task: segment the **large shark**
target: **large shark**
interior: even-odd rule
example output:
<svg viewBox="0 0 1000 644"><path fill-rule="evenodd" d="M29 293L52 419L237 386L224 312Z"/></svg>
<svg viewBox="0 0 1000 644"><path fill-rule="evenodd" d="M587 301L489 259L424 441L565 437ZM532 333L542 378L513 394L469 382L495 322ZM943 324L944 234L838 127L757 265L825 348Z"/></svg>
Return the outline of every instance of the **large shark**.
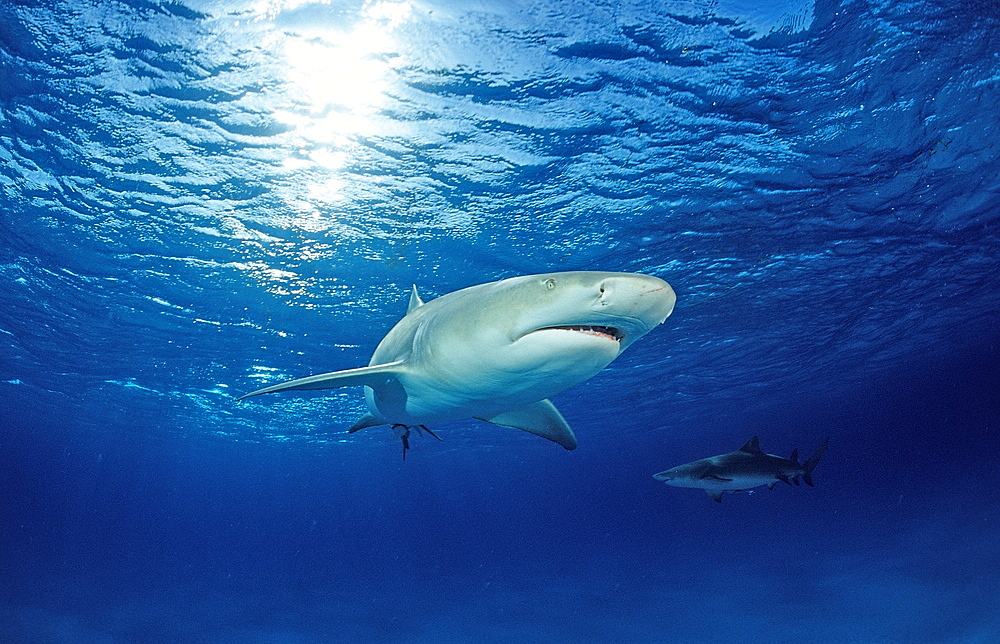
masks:
<svg viewBox="0 0 1000 644"><path fill-rule="evenodd" d="M813 486L811 474L828 446L828 438L803 465L798 462L798 450L794 450L788 459L764 453L759 446L758 437L754 436L737 451L698 460L655 474L653 478L672 486L704 489L713 500L721 503L724 492L740 492L764 485L772 490L778 481L799 486L799 476L809 485Z"/></svg>
<svg viewBox="0 0 1000 644"><path fill-rule="evenodd" d="M423 303L414 285L407 313L379 343L367 367L316 375L263 388L240 398L281 391L328 389L364 385L368 412L349 429L352 433L366 427L388 424L402 440L404 459L411 428L425 429L427 424L474 417L498 425L522 429L574 450L578 442L565 420L548 398L596 375L634 342L662 322L672 313L677 296L668 283L659 278L640 274L580 271L523 276L472 286Z"/></svg>

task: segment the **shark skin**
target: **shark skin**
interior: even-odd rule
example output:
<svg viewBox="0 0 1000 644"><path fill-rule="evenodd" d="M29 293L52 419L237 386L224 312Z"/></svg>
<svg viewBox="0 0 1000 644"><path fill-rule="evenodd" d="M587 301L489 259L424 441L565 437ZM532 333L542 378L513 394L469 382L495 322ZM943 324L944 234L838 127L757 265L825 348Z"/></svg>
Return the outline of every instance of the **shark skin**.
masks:
<svg viewBox="0 0 1000 644"><path fill-rule="evenodd" d="M672 313L677 297L668 283L657 277L627 273L580 271L521 276L473 286L424 302L413 286L407 314L382 338L367 367L320 374L271 386L244 395L240 399L272 392L328 389L364 385L368 411L349 431L388 423L403 442L405 458L411 428L426 429L426 424L473 418L534 433L570 450L578 447L574 433L549 398L596 375L638 339L663 322Z"/></svg>
<svg viewBox="0 0 1000 644"><path fill-rule="evenodd" d="M828 445L829 438L802 465L798 461L798 450L794 450L788 459L762 452L759 446L758 437L754 436L737 451L698 460L655 474L653 478L671 486L704 489L710 498L721 503L724 492L743 492L765 484L771 490L779 481L789 484L799 485L799 477L813 487L812 473Z"/></svg>

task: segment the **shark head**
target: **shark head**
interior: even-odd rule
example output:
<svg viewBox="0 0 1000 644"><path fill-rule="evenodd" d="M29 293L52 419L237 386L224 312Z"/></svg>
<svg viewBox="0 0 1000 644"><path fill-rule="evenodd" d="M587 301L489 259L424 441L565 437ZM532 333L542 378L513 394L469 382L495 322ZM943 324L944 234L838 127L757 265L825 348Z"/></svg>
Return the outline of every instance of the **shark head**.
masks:
<svg viewBox="0 0 1000 644"><path fill-rule="evenodd" d="M655 479L671 486L678 487L701 488L711 484L711 479L705 478L711 476L712 468L706 459L678 466L654 475Z"/></svg>
<svg viewBox="0 0 1000 644"><path fill-rule="evenodd" d="M565 344L583 341L605 344L611 340L617 348L616 355L666 319L672 313L676 300L675 292L666 282L656 277L638 274L581 271L524 276L497 283L498 287L510 288L505 307L512 312L509 322L512 345L525 340L533 345L560 347ZM576 350L577 344L570 344Z"/></svg>
<svg viewBox="0 0 1000 644"><path fill-rule="evenodd" d="M620 355L626 348L665 320L672 312L677 298L673 290L664 280L647 275L601 272L563 272L516 277L479 287L476 320L466 317L467 331L479 335L470 345L477 354L476 360L489 361L503 372L524 374L527 378L576 384L594 375Z"/></svg>

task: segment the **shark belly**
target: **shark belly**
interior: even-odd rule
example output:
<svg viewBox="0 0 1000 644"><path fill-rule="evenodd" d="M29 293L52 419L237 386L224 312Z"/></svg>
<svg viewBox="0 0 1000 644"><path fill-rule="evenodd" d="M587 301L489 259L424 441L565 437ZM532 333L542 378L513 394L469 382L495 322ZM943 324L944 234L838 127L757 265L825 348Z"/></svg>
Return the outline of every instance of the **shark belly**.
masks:
<svg viewBox="0 0 1000 644"><path fill-rule="evenodd" d="M702 487L706 489L731 491L751 489L757 487L770 484L776 480L775 476L759 475L748 476L746 475L734 476L729 480L707 479L703 480L704 485Z"/></svg>
<svg viewBox="0 0 1000 644"><path fill-rule="evenodd" d="M445 360L437 353L437 360L412 360L423 367L398 376L398 385L389 385L375 390L366 386L366 401L372 415L388 424L422 425L471 418L486 418L544 400L591 378L608 365L619 353L614 341L599 350L581 351L556 359L547 359L539 364L517 369L479 357L475 359ZM468 355L476 355L476 348L470 346Z"/></svg>

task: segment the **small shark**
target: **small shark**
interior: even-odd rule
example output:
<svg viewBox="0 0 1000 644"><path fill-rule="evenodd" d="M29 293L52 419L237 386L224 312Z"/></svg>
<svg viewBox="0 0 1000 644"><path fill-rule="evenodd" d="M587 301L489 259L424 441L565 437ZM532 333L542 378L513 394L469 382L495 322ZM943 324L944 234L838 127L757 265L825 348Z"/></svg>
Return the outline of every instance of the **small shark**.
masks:
<svg viewBox="0 0 1000 644"><path fill-rule="evenodd" d="M724 492L744 492L758 486L767 485L770 490L780 481L790 485L799 485L799 476L810 486L814 486L811 475L828 445L829 438L802 465L798 461L798 449L794 450L788 459L764 453L759 446L758 437L754 436L737 451L694 461L653 475L655 479L672 486L704 489L713 500L721 503Z"/></svg>
<svg viewBox="0 0 1000 644"><path fill-rule="evenodd" d="M528 431L572 450L578 445L574 433L548 398L596 375L630 345L666 319L672 313L677 296L669 284L658 277L627 273L580 271L521 276L473 286L424 302L413 286L407 314L382 338L367 367L315 375L271 386L244 395L239 399L279 391L327 389L364 385L368 411L349 431L388 423L402 441L405 459L411 427L427 431L426 424L471 418Z"/></svg>

